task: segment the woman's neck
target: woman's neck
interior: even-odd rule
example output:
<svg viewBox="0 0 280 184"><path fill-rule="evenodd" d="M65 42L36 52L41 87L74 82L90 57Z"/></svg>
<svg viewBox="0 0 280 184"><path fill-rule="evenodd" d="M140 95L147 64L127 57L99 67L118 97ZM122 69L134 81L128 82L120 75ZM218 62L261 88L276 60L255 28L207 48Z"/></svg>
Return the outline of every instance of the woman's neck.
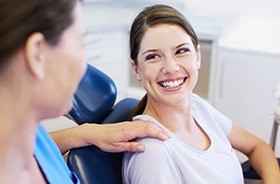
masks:
<svg viewBox="0 0 280 184"><path fill-rule="evenodd" d="M33 155L34 145L37 127L38 124L35 119L32 112L28 110L26 103L21 98L17 99L10 98L0 93L1 95L0 120L0 148L1 152L0 163L0 170L6 172L1 172L0 175L1 181L19 181L23 180L28 181L32 178L32 172L36 166L36 162L34 163L34 159Z"/></svg>
<svg viewBox="0 0 280 184"><path fill-rule="evenodd" d="M184 129L187 130L189 129L189 125L192 121L193 118L191 112L191 98L189 98L179 104L168 105L161 103L156 102L148 99L146 107L143 113L151 116L157 120L172 132L176 132L176 131Z"/></svg>
<svg viewBox="0 0 280 184"><path fill-rule="evenodd" d="M198 150L207 150L210 146L211 142L209 136L204 131L198 124L193 117L191 111L192 104L191 102L191 98L190 98L179 104L167 105L160 103L153 102L148 100L146 108L143 114L146 114L151 116L172 132L174 134L185 143L191 147Z"/></svg>
<svg viewBox="0 0 280 184"><path fill-rule="evenodd" d="M0 140L0 149L1 153L0 162L0 179L1 183L45 183L43 176L33 155L37 128L40 115L35 103L37 99L33 92L33 80L30 80L29 75L26 75L26 67L23 61L25 57L21 52L18 53L9 62L1 72L0 79Z"/></svg>

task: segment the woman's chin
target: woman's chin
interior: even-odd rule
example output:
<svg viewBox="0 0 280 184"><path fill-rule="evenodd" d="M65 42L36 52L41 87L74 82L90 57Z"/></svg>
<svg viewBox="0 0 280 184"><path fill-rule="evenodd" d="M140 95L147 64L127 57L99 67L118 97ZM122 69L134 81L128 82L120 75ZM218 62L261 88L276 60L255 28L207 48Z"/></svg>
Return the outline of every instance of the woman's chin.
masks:
<svg viewBox="0 0 280 184"><path fill-rule="evenodd" d="M69 113L72 108L73 104L72 100L70 100L66 103L65 103L64 107L63 107L59 110L55 111L58 113L54 114L54 117L53 118L65 115Z"/></svg>
<svg viewBox="0 0 280 184"><path fill-rule="evenodd" d="M65 115L66 114L72 109L73 105L73 101L71 100L70 100L65 108L65 110L63 114L61 115Z"/></svg>

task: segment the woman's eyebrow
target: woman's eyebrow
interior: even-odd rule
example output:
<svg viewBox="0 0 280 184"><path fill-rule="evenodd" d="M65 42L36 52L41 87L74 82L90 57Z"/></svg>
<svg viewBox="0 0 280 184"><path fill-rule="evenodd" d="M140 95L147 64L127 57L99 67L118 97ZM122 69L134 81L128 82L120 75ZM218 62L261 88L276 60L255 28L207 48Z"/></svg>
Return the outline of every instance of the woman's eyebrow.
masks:
<svg viewBox="0 0 280 184"><path fill-rule="evenodd" d="M149 52L155 52L159 50L156 49L150 49L145 51L141 54L143 55Z"/></svg>
<svg viewBox="0 0 280 184"><path fill-rule="evenodd" d="M185 45L192 45L188 43L181 43L183 44L179 44L179 45L174 48L177 49Z"/></svg>

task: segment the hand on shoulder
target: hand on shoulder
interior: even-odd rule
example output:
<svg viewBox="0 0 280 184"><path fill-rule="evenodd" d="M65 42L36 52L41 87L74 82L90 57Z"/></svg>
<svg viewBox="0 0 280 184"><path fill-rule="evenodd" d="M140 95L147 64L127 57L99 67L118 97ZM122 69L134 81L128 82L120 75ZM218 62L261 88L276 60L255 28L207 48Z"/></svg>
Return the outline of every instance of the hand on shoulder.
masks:
<svg viewBox="0 0 280 184"><path fill-rule="evenodd" d="M133 151L131 152L145 151L145 146L141 143L133 141L137 138L149 137L153 137L163 141L168 139L170 136L165 132L158 126L152 123L145 121L136 121L132 122L126 121L128 122L123 122L111 124L101 124L103 125L95 124L85 124L84 133L86 133L86 140L89 144L93 144L97 146L104 151L112 152Z"/></svg>

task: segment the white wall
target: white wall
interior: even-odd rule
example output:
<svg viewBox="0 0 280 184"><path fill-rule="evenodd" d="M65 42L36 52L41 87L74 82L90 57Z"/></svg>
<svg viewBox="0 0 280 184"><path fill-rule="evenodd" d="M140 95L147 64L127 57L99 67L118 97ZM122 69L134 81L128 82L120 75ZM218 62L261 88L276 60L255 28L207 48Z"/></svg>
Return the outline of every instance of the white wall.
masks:
<svg viewBox="0 0 280 184"><path fill-rule="evenodd" d="M41 123L48 132L53 131L59 130L72 127L77 126L77 125L74 121L70 120L67 118L63 116L62 116L55 118L42 121Z"/></svg>
<svg viewBox="0 0 280 184"><path fill-rule="evenodd" d="M278 0L234 0L236 1L228 0L207 0L209 1L201 0L185 0L185 8L188 12L196 14L199 14L211 16L215 16L220 18L226 22L231 19L239 16L246 15L258 15L267 14L265 15L272 17L270 18L275 18L279 17L280 1Z"/></svg>

